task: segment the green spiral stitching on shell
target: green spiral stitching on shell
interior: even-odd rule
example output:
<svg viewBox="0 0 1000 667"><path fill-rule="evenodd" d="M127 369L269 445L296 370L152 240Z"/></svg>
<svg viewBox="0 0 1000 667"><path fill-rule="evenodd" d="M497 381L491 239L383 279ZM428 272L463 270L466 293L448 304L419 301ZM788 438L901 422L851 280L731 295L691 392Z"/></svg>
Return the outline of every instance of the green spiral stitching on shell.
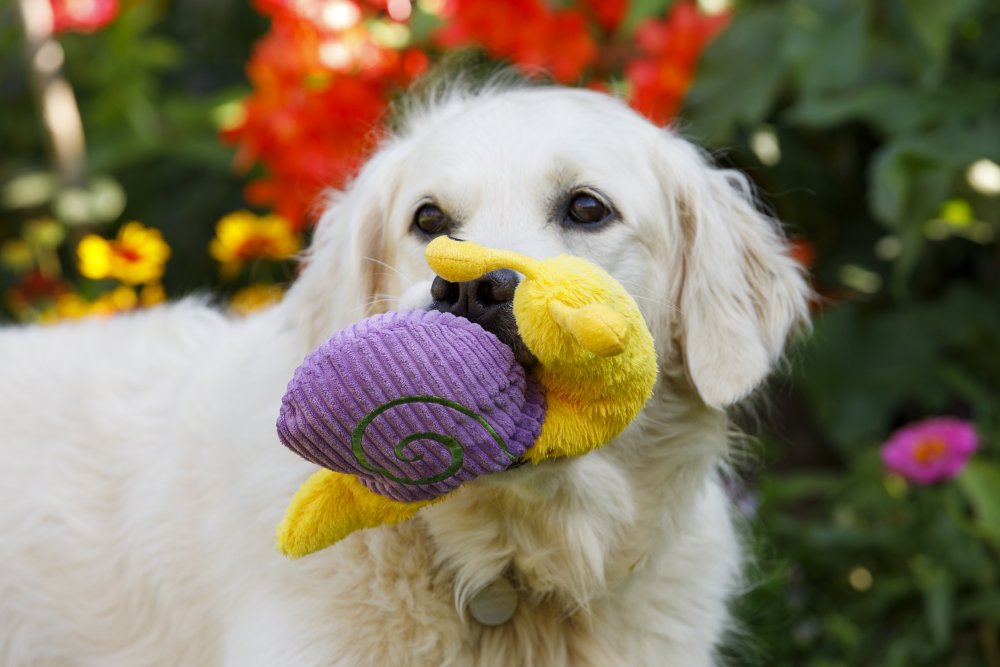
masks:
<svg viewBox="0 0 1000 667"><path fill-rule="evenodd" d="M403 450L412 442L423 439L440 443L448 449L451 458L448 466L441 472L434 475L417 479L401 478L369 461L362 444L365 430L379 415L388 410L401 405L413 403L430 403L442 405L453 409L473 419L484 428L512 461L516 460L503 439L482 415L457 402L441 397L429 395L415 395L397 398L380 405L365 415L352 432L352 450L355 458L362 467L398 483L410 485L425 485L442 481L452 476L461 469L464 459L464 446L453 437L449 435L430 432L420 432L409 435L400 440L394 447L394 454L397 460L409 463L417 462L423 459L423 453L408 458Z"/></svg>

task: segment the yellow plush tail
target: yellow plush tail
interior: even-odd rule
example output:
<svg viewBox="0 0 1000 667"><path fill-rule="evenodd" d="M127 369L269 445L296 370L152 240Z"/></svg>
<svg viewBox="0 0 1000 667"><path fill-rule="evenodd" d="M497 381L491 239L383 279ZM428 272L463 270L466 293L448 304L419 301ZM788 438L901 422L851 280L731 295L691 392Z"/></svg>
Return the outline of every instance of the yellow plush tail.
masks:
<svg viewBox="0 0 1000 667"><path fill-rule="evenodd" d="M541 264L532 258L516 252L486 248L470 241L462 241L445 236L441 236L432 240L425 249L425 256L432 269L440 276L446 280L454 282L462 282L474 280L491 271L503 268L508 268L519 272L529 278L535 277Z"/></svg>
<svg viewBox="0 0 1000 667"><path fill-rule="evenodd" d="M354 531L403 521L413 516L418 510L434 501L401 503L379 495L366 488L355 476L324 469L313 474L296 492L277 531L278 550L290 557L297 558L325 548L342 539Z"/></svg>

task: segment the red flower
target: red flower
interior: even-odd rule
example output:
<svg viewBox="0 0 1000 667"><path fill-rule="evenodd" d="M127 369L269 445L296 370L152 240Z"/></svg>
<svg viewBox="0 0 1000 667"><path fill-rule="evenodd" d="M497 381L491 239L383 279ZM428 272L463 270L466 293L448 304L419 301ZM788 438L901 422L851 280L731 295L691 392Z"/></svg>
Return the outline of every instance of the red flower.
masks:
<svg viewBox="0 0 1000 667"><path fill-rule="evenodd" d="M510 55L513 61L529 74L534 74L534 69L548 72L557 81L564 83L576 83L586 68L596 60L598 52L596 44L590 34L585 19L579 14L569 11L550 14L535 25L534 29L520 30L521 40L517 47Z"/></svg>
<svg viewBox="0 0 1000 667"><path fill-rule="evenodd" d="M241 158L249 163L259 159L268 167L268 177L251 184L246 193L251 204L272 206L277 213L290 221L295 229L301 229L307 213L316 203L324 188L341 186L371 147L372 140L386 106L385 95L381 84L351 77L334 77L315 90L294 89L271 97L258 94L246 103L246 121L230 135L241 140Z"/></svg>
<svg viewBox="0 0 1000 667"><path fill-rule="evenodd" d="M119 9L118 0L49 0L52 8L53 18L53 32L58 33L70 31L81 32L92 32L101 28L112 21L117 16Z"/></svg>
<svg viewBox="0 0 1000 667"><path fill-rule="evenodd" d="M629 5L628 0L582 0L582 4L591 13L598 24L607 32L614 32L619 26L624 18Z"/></svg>
<svg viewBox="0 0 1000 667"><path fill-rule="evenodd" d="M60 279L47 277L37 269L33 269L22 276L20 280L4 294L4 300L12 312L21 319L28 319L33 318L32 311L39 311L53 303L61 296L69 292L71 286L67 283Z"/></svg>
<svg viewBox="0 0 1000 667"><path fill-rule="evenodd" d="M40 271L36 269L25 274L13 289L17 292L18 296L30 303L55 298L67 291L68 287L67 283L57 278L52 278L45 275Z"/></svg>
<svg viewBox="0 0 1000 667"><path fill-rule="evenodd" d="M271 207L297 230L302 228L325 187L339 187L350 176L373 145L392 90L423 72L428 62L424 53L383 48L374 42L365 25L356 22L351 11L362 11L352 0L321 3L314 0L255 0L257 7L273 15L271 31L257 44L246 69L255 91L245 102L242 120L222 132L225 139L238 144L236 164L245 171L258 161L265 166L266 176L251 183L244 194L250 203ZM334 15L321 16L322 9L338 8Z"/></svg>
<svg viewBox="0 0 1000 667"><path fill-rule="evenodd" d="M499 59L508 59L531 76L540 70L549 72L557 81L564 83L576 82L582 74L597 59L598 49L584 17L575 11L552 12L545 3L534 0L512 0L506 3L494 0L450 0L446 5L443 13L448 22L434 34L437 43L445 48L476 44L482 46L490 56Z"/></svg>
<svg viewBox="0 0 1000 667"><path fill-rule="evenodd" d="M725 25L729 17L726 13L709 16L701 14L693 3L685 0L672 6L667 17L662 20L648 20L639 25L634 36L639 55L626 66L626 77L631 85L630 104L639 111L656 122L662 123L675 114L693 78L698 59L705 46Z"/></svg>
<svg viewBox="0 0 1000 667"><path fill-rule="evenodd" d="M789 242L789 255L807 269L812 269L815 259L815 249L812 243L808 240L799 238L800 239L794 239Z"/></svg>
<svg viewBox="0 0 1000 667"><path fill-rule="evenodd" d="M500 57L509 57L523 41L522 33L525 29L538 24L548 14L548 9L538 0L512 0L501 2L494 0L447 0L441 14L448 22L434 34L437 41L442 46L453 47L477 43L484 47L489 54Z"/></svg>

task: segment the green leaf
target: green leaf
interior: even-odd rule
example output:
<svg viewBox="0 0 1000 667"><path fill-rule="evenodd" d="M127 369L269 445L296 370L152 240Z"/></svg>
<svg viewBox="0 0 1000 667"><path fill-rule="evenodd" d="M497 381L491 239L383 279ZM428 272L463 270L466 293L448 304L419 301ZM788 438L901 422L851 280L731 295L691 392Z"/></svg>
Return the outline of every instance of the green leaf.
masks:
<svg viewBox="0 0 1000 667"><path fill-rule="evenodd" d="M640 22L647 18L661 15L673 4L673 0L633 0L629 4L628 11L622 22L620 30L623 34L631 34Z"/></svg>
<svg viewBox="0 0 1000 667"><path fill-rule="evenodd" d="M1000 372L1000 364L991 352L1000 346L1000 313L996 293L987 286L957 284L936 299L880 311L857 304L842 304L816 317L813 336L800 349L793 365L795 382L809 402L811 418L816 419L824 437L844 453L863 452L884 439L900 409L917 410L926 415L947 409L957 396L978 386L991 387ZM963 389L959 391L956 382L961 381ZM969 377L956 378L958 372Z"/></svg>
<svg viewBox="0 0 1000 667"><path fill-rule="evenodd" d="M936 80L946 65L952 40L955 33L954 29L958 22L972 13L980 4L982 0L905 0L908 20L914 32L931 57L929 65L923 78L926 82Z"/></svg>
<svg viewBox="0 0 1000 667"><path fill-rule="evenodd" d="M141 50L135 57L143 64L152 69L170 69L178 65L182 60L182 54L175 43L168 39L162 38L148 38L143 42Z"/></svg>
<svg viewBox="0 0 1000 667"><path fill-rule="evenodd" d="M929 639L935 648L945 647L950 637L953 613L954 591L954 583L948 571L924 555L919 555L911 564L917 584L923 594L924 600L924 614L930 633Z"/></svg>
<svg viewBox="0 0 1000 667"><path fill-rule="evenodd" d="M923 225L952 194L957 172L979 158L997 159L1000 152L1000 123L990 116L979 119L955 119L931 131L902 137L883 146L873 159L869 182L869 200L873 215L884 224L897 229L910 224Z"/></svg>
<svg viewBox="0 0 1000 667"><path fill-rule="evenodd" d="M889 144L879 151L872 164L869 195L873 215L887 226L898 228L908 223L922 223L931 215L937 204L947 198L954 175L947 157L923 140L904 140Z"/></svg>
<svg viewBox="0 0 1000 667"><path fill-rule="evenodd" d="M962 117L989 117L1000 104L1000 87L994 82L974 82L969 84L924 90L896 84L879 83L813 95L803 99L785 115L790 121L814 128L828 128L850 121L860 120L870 123L885 135L890 137L908 135L926 126L937 126Z"/></svg>
<svg viewBox="0 0 1000 667"><path fill-rule="evenodd" d="M432 33L444 24L444 20L437 16L418 10L414 11L408 23L411 33L411 38L414 44L421 45L429 42Z"/></svg>
<svg viewBox="0 0 1000 667"><path fill-rule="evenodd" d="M798 86L806 99L824 90L837 89L855 84L864 74L868 53L866 28L870 3L859 0L810 0L791 4L787 20L790 26L786 57L792 62Z"/></svg>
<svg viewBox="0 0 1000 667"><path fill-rule="evenodd" d="M762 482L762 491L766 496L768 502L780 504L790 504L811 497L831 497L841 491L844 483L842 477L826 472L798 472L765 478Z"/></svg>
<svg viewBox="0 0 1000 667"><path fill-rule="evenodd" d="M828 128L855 119L865 119L880 125L892 124L889 129L898 131L917 125L922 113L920 106L912 104L913 92L898 86L873 85L861 88L854 88L840 94L814 95L802 100L799 104L788 112L787 118L793 122L816 128Z"/></svg>
<svg viewBox="0 0 1000 667"><path fill-rule="evenodd" d="M685 110L681 115L690 133L703 141L717 145L729 142L738 127L756 125L769 113L775 102L788 69L788 61L783 56L786 26L786 11L780 6L745 9L734 18L729 28L708 46L701 58L696 79L685 99Z"/></svg>
<svg viewBox="0 0 1000 667"><path fill-rule="evenodd" d="M1000 544L1000 467L993 463L979 459L972 459L967 465L965 469L958 477L959 486L970 503L980 524L985 531Z"/></svg>

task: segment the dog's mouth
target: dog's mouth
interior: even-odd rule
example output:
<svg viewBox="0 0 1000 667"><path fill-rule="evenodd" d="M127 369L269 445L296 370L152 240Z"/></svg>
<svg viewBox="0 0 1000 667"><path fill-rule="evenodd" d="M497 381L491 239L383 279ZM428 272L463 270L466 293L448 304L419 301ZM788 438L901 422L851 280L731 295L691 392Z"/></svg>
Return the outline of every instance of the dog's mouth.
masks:
<svg viewBox="0 0 1000 667"><path fill-rule="evenodd" d="M538 364L538 360L523 341L513 314L512 304L508 302L485 316L471 316L467 314L461 314L494 335L503 343L513 351L516 360L525 370L530 371ZM441 310L446 309L436 307L432 304L432 309Z"/></svg>
<svg viewBox="0 0 1000 667"><path fill-rule="evenodd" d="M431 286L432 302L429 309L461 316L483 327L511 349L517 361L528 371L539 362L534 354L528 349L520 335L513 311L513 294L521 278L516 273L506 268L489 273L474 281L458 283L446 281L439 277L435 278Z"/></svg>
<svg viewBox="0 0 1000 667"><path fill-rule="evenodd" d="M523 456L521 456L510 465L507 469L509 471L523 466L529 463L528 459Z"/></svg>
<svg viewBox="0 0 1000 667"><path fill-rule="evenodd" d="M530 370L538 363L538 359L528 348L520 335L516 321L514 317L511 303L506 303L491 317L485 321L476 321L485 329L493 334L513 351L516 360L526 370Z"/></svg>

